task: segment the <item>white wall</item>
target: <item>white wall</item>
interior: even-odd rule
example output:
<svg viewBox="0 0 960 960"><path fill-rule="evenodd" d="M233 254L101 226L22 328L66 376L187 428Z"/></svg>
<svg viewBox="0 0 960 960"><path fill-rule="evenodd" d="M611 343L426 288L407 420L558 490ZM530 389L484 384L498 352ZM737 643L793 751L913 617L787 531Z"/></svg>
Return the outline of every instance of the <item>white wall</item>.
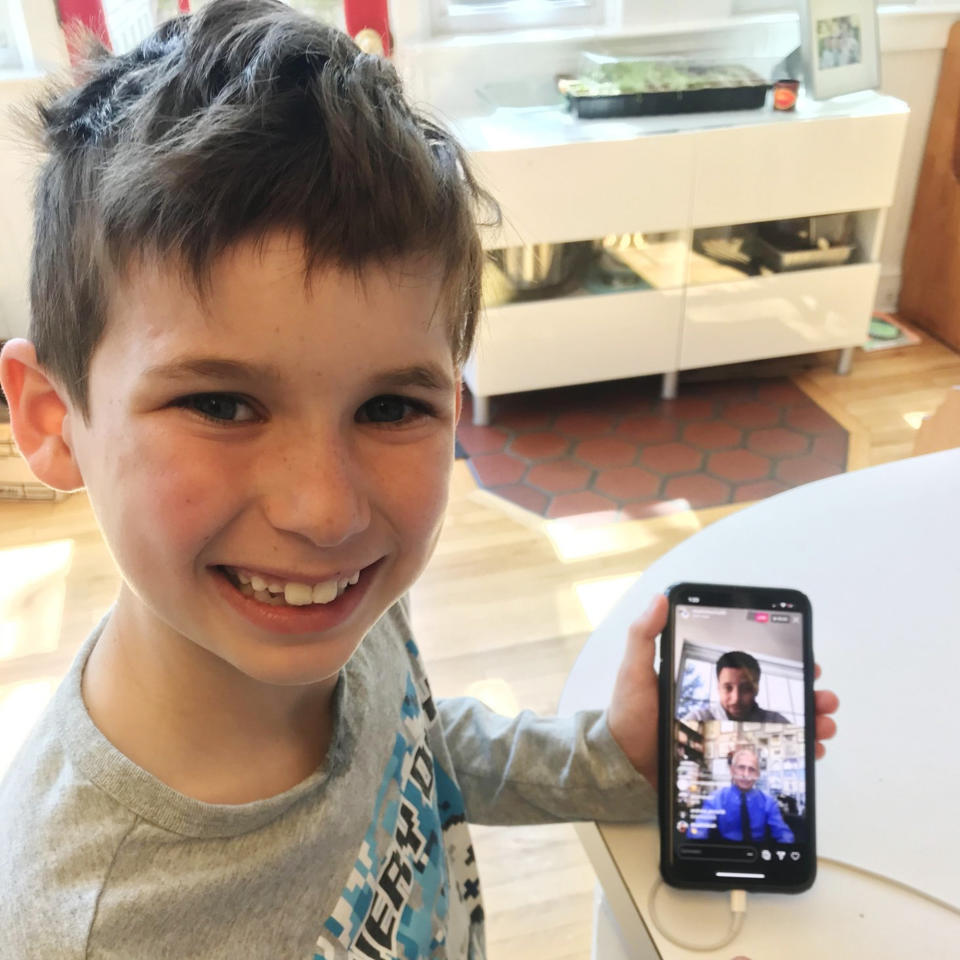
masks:
<svg viewBox="0 0 960 960"><path fill-rule="evenodd" d="M41 93L49 81L50 75L64 68L68 59L65 43L56 19L54 4L29 0L15 9L20 16L17 30L21 67L15 70L0 70L0 211L0 339L25 335L29 323L28 278L32 228L32 202L33 184L39 155L21 131L12 113L15 107L22 108Z"/></svg>
<svg viewBox="0 0 960 960"><path fill-rule="evenodd" d="M0 340L26 333L28 318L28 274L31 228L31 197L36 158L19 140L23 139L10 115L12 105L21 103L39 91L41 80L33 79L0 83L0 182L3 186L0 204Z"/></svg>

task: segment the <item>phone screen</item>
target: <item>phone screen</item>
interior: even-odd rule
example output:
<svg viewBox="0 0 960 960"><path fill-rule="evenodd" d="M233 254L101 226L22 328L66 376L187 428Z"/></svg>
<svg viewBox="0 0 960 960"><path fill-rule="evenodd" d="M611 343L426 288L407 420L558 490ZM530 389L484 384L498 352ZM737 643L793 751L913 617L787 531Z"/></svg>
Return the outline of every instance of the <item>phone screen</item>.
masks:
<svg viewBox="0 0 960 960"><path fill-rule="evenodd" d="M811 614L809 600L798 591L682 584L670 591L670 617L661 645L661 864L664 878L674 885L797 891L810 887L815 873Z"/></svg>

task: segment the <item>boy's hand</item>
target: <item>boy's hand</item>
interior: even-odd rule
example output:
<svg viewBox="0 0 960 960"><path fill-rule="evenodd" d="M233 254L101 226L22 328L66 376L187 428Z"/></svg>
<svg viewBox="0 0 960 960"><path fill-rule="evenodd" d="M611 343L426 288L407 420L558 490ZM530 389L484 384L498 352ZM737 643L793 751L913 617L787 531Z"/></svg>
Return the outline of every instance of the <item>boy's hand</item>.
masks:
<svg viewBox="0 0 960 960"><path fill-rule="evenodd" d="M625 654L620 666L607 716L608 725L613 737L637 770L656 788L657 775L658 681L653 666L656 639L666 624L668 605L665 595L656 595L648 608L630 627ZM821 758L826 751L822 741L834 737L837 725L830 716L838 707L838 697L830 691L817 691L815 695L816 758ZM820 677L820 668L817 664L815 676Z"/></svg>

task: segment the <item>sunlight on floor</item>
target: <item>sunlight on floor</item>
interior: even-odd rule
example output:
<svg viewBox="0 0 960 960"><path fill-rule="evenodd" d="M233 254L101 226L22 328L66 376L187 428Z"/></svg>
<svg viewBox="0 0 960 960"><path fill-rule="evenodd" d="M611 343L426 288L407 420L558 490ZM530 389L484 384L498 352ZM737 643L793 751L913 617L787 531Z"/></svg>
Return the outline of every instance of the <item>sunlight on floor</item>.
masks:
<svg viewBox="0 0 960 960"><path fill-rule="evenodd" d="M9 660L19 657L56 650L59 645L66 590L66 579L72 564L74 545L73 540L61 540L30 546L21 546L0 551L0 583L4 589L0 597L0 659Z"/></svg>
<svg viewBox="0 0 960 960"><path fill-rule="evenodd" d="M588 522L589 514L584 518L547 521L544 528L559 558L565 563L652 547L667 535L675 542L678 531L689 535L701 529L702 523L695 512L689 509L684 509L668 515L651 519L600 524Z"/></svg>
<svg viewBox="0 0 960 960"><path fill-rule="evenodd" d="M634 574L609 577L597 580L583 581L574 585L574 589L590 623L591 629L596 629L627 590L639 577L643 571L639 570Z"/></svg>
<svg viewBox="0 0 960 960"><path fill-rule="evenodd" d="M21 682L5 689L0 687L0 728L3 732L3 736L0 740L0 777L5 772L21 744L47 704L59 682L59 677L50 679Z"/></svg>
<svg viewBox="0 0 960 960"><path fill-rule="evenodd" d="M924 419L930 415L932 411L918 411L908 412L903 414L903 420L911 427L916 430L919 429Z"/></svg>

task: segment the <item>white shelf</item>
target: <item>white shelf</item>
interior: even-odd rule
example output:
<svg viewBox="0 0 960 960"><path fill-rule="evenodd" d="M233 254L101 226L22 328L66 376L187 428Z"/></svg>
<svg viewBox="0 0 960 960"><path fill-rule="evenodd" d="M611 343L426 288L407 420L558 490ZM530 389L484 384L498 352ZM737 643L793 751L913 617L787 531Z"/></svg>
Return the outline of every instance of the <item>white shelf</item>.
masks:
<svg viewBox="0 0 960 960"><path fill-rule="evenodd" d="M475 397L655 373L665 373L665 391L672 390L678 370L836 348L848 350L865 341L879 277L878 257L886 210L893 198L908 113L903 102L871 91L822 102L801 100L794 114L769 110L583 122L558 109L512 109L460 121L457 125L482 181L502 205L505 227L483 239L488 249L522 244L571 242L630 232L672 232L688 238L698 228L859 211L855 233L863 263L683 288L509 304L489 311L465 378ZM475 408L482 418L487 405L482 401Z"/></svg>

